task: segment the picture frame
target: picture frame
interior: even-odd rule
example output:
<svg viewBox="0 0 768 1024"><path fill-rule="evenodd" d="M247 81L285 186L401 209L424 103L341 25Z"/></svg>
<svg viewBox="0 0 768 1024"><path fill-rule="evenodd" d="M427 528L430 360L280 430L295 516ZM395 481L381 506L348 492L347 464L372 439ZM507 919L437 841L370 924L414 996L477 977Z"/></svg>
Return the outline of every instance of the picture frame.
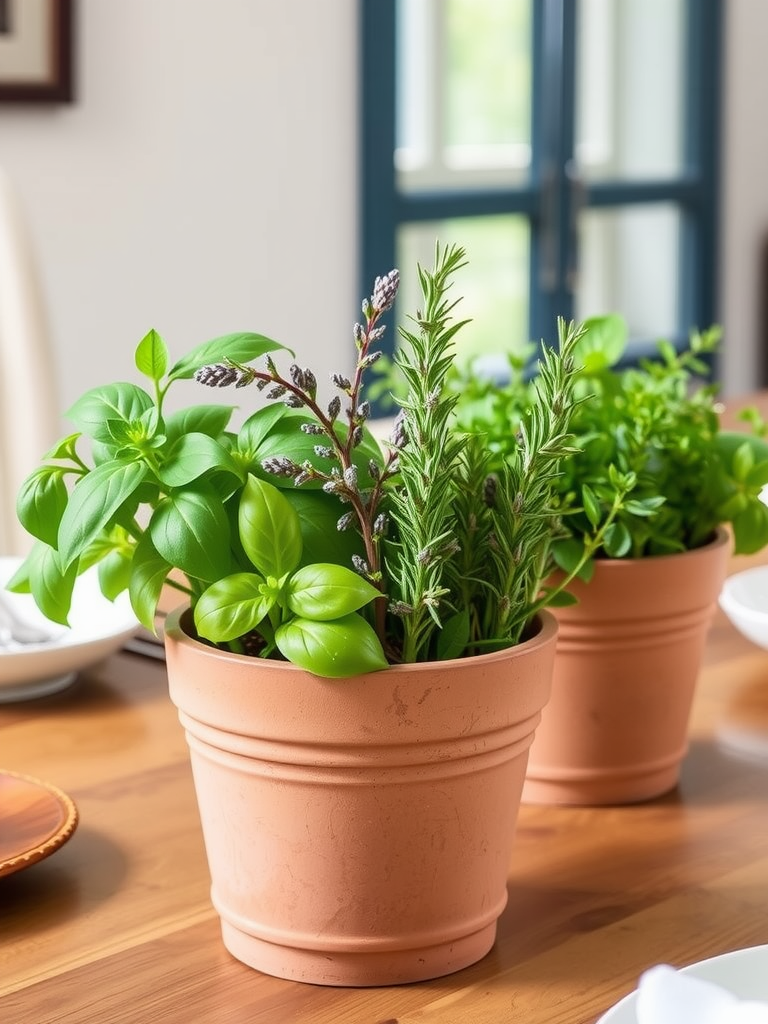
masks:
<svg viewBox="0 0 768 1024"><path fill-rule="evenodd" d="M0 103L68 103L74 100L73 77L73 38L74 0L0 0Z"/></svg>

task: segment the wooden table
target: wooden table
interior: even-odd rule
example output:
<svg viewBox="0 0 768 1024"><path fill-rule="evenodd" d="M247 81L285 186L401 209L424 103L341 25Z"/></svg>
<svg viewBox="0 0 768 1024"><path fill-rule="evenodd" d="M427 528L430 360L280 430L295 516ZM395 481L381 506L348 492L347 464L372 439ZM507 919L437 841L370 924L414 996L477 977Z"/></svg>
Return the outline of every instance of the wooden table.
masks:
<svg viewBox="0 0 768 1024"><path fill-rule="evenodd" d="M630 989L646 966L663 961L679 966L736 948L768 942L768 652L752 647L717 613L692 721L692 742L678 791L644 805L596 809L522 808L509 879L509 899L495 948L481 963L445 979L400 988L355 990L314 987L265 977L232 959L220 943L218 921L208 901L208 879L184 738L166 691L164 664L121 652L85 675L72 689L52 698L0 707L0 767L43 778L67 791L80 807L81 823L73 838L49 859L0 880L0 1022L8 1024L364 1024L589 1024Z"/></svg>

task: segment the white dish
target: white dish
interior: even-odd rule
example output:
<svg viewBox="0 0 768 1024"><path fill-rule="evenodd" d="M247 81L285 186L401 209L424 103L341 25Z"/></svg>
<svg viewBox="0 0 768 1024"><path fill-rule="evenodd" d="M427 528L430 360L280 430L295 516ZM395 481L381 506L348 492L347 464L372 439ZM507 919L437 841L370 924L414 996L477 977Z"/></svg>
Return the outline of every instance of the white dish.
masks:
<svg viewBox="0 0 768 1024"><path fill-rule="evenodd" d="M759 566L734 574L726 579L720 597L720 606L737 629L749 640L759 646L768 649L768 566Z"/></svg>
<svg viewBox="0 0 768 1024"><path fill-rule="evenodd" d="M712 982L730 991L740 999L768 1002L768 944L734 951L695 963L682 969L686 973ZM596 1024L637 1024L636 1008L638 995L635 990L600 1017Z"/></svg>
<svg viewBox="0 0 768 1024"><path fill-rule="evenodd" d="M39 612L30 594L16 594L3 590L3 601L12 605L19 617L30 624L49 628L53 638L45 643L0 648L0 702L24 700L54 693L70 685L78 672L99 661L119 648L139 627L125 592L113 602L104 597L99 589L97 571L95 567L78 576L74 589L69 628L50 622ZM0 586L4 588L22 560L14 557L1 557L0 562Z"/></svg>

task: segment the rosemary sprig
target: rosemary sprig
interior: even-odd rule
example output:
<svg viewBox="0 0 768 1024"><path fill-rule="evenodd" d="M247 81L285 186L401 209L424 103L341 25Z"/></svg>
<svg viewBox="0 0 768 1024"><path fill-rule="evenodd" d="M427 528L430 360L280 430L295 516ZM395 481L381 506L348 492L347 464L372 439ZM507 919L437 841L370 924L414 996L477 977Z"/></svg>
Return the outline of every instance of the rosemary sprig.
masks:
<svg viewBox="0 0 768 1024"><path fill-rule="evenodd" d="M449 428L456 397L447 393L443 383L453 360L454 336L467 321L453 321L451 314L456 304L447 298L453 274L465 264L465 250L455 245L443 249L437 244L433 271L418 268L425 310L413 318L417 330L400 329L403 342L396 360L409 389L406 398L400 401L406 443L399 449L399 482L392 494L390 512L398 541L386 564L397 599L390 608L401 617L403 628L401 660L409 662L423 659L436 629L441 625L440 607L450 590L446 580L447 564L459 548L455 532L454 499L457 467L462 440Z"/></svg>

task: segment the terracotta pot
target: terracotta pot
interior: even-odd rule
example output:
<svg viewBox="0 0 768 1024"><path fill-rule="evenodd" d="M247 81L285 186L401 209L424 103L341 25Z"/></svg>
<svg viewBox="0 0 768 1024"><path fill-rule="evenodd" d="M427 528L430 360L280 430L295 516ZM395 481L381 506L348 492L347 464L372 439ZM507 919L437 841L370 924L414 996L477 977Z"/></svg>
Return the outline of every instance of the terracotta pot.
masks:
<svg viewBox="0 0 768 1024"><path fill-rule="evenodd" d="M506 882L529 746L550 690L556 633L555 618L545 613L536 637L507 651L449 662L402 666L346 680L326 680L285 663L232 655L189 639L178 611L168 618L166 639L170 693L187 734L212 883L212 900L221 918L224 944L235 957L264 972L289 979L332 985L380 985L417 981L452 973L482 958L494 944L497 920L507 901Z"/></svg>
<svg viewBox="0 0 768 1024"><path fill-rule="evenodd" d="M596 563L594 576L588 584L580 583L571 588L579 600L576 605L555 609L559 630L551 697L530 752L523 803L594 805L639 802L674 789L687 748L688 722L706 638L726 572L731 540L723 529L711 544L685 553L632 560L607 560Z"/></svg>

